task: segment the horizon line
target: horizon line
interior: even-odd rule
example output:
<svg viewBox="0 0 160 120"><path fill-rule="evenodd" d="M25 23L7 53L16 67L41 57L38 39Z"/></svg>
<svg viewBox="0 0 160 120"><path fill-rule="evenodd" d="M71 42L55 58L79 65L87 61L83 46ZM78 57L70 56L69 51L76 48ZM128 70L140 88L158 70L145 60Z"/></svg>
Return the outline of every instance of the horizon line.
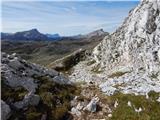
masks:
<svg viewBox="0 0 160 120"><path fill-rule="evenodd" d="M140 0L1 0L1 3L6 2L93 2L91 1L96 2L98 1L99 2L133 2L142 1Z"/></svg>
<svg viewBox="0 0 160 120"><path fill-rule="evenodd" d="M40 30L36 28L30 28L32 29L28 29L14 32L1 31L1 33L15 34L16 33L21 32L30 31L34 29L35 29L40 33L45 35L46 34L51 34L51 35L55 34L59 34L61 36L70 36L83 35L91 33L95 31L101 30L101 29L105 32L110 33L112 32L106 31L102 28L96 29L89 32L82 34L84 33L80 33L72 35L64 35L57 32L53 33L45 32L40 32Z"/></svg>

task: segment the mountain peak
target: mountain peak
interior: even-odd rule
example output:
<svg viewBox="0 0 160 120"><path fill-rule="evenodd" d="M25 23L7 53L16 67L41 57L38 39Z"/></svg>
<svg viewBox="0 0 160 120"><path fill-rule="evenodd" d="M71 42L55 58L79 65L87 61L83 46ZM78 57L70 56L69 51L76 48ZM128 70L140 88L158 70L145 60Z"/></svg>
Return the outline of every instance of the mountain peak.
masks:
<svg viewBox="0 0 160 120"><path fill-rule="evenodd" d="M101 34L105 33L103 29L100 29L96 30L88 34L95 33Z"/></svg>
<svg viewBox="0 0 160 120"><path fill-rule="evenodd" d="M89 38L95 36L100 36L106 34L106 31L105 33L103 29L99 29L97 30L96 30L87 34L86 36Z"/></svg>
<svg viewBox="0 0 160 120"><path fill-rule="evenodd" d="M36 32L40 32L35 28L30 30L28 31Z"/></svg>

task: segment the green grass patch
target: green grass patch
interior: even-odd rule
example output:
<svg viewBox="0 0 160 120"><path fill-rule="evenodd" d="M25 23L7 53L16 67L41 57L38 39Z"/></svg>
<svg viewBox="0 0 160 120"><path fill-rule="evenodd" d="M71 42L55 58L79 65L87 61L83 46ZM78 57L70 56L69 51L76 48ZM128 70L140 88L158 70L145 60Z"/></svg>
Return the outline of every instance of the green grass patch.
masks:
<svg viewBox="0 0 160 120"><path fill-rule="evenodd" d="M51 80L47 77L46 76L36 77L38 84L39 82L39 86L37 90L37 94L39 94L42 100L41 105L38 106L45 106L45 108L41 112L50 111L48 117L49 120L58 120L67 119L66 116L70 117L68 112L71 108L70 105L70 101L75 95L79 95L80 93L80 88L76 87L77 86L67 85L62 85L58 84Z"/></svg>
<svg viewBox="0 0 160 120"><path fill-rule="evenodd" d="M114 109L112 115L113 115L112 118L109 119L114 120L146 120L160 120L160 103L152 99L156 96L157 96L157 93L153 92L152 93L152 98L146 99L145 96L138 95L138 96L133 95L129 94L116 93L116 94L110 97L111 101L119 100L118 101L119 104L118 107ZM138 109L140 107L142 108L142 112L139 113L135 112L134 108ZM127 105L128 101L130 101L132 105L132 107L131 107ZM110 103L113 104L114 104L114 102Z"/></svg>
<svg viewBox="0 0 160 120"><path fill-rule="evenodd" d="M71 99L75 98L73 97L80 94L82 88L71 85L63 85L56 83L52 80L50 79L46 76L32 76L34 79L38 84L38 89L37 89L35 94L39 95L41 99L39 104L36 106L29 106L24 110L18 110L14 108L12 108L13 113L12 114L9 120L19 119L32 120L40 120L42 116L42 115L46 114L47 116L47 120L63 120L68 119L71 115L67 112L71 109L70 104ZM22 88L18 88L14 89L6 85L6 82L5 84L3 79L1 83L2 87L2 100L6 101L8 104L12 102L13 103L17 101L23 100L24 97L28 92Z"/></svg>

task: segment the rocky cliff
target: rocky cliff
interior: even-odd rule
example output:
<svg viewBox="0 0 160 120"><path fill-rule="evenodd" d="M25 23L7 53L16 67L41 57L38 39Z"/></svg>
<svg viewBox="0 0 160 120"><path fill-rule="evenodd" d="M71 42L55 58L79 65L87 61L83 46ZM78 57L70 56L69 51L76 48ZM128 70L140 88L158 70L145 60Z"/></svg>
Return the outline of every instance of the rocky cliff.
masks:
<svg viewBox="0 0 160 120"><path fill-rule="evenodd" d="M155 92L160 92L160 2L157 0L143 0L135 9L131 10L128 16L123 23L113 34L106 36L102 42L94 48L92 56L90 61L94 61L91 66L86 67L87 72L83 72L82 74L90 72L90 74L86 75L90 78L85 77L84 81L92 80L96 81L100 81L100 86L102 89L102 91L109 95L113 94L116 90L126 93L145 94L152 90L157 91ZM75 72L79 71L78 69L83 65L80 62L79 66L75 66ZM76 78L80 78L82 76L77 74ZM71 79L75 80L72 75L76 73L71 74ZM96 71L96 73L91 72ZM97 77L97 80L94 79Z"/></svg>

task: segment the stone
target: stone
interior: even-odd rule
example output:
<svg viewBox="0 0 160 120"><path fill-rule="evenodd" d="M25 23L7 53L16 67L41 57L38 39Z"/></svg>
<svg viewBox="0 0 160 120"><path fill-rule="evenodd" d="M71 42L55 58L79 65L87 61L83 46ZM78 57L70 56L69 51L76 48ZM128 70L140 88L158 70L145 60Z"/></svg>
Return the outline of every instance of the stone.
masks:
<svg viewBox="0 0 160 120"><path fill-rule="evenodd" d="M1 119L3 120L7 120L11 115L11 110L9 106L10 105L7 105L2 99L1 101Z"/></svg>
<svg viewBox="0 0 160 120"><path fill-rule="evenodd" d="M149 96L147 92L146 95L146 99L149 99Z"/></svg>
<svg viewBox="0 0 160 120"><path fill-rule="evenodd" d="M27 105L30 105L35 106L39 104L40 98L39 96L34 94L31 92L29 94L25 95L24 99L21 101L16 102L15 101L14 106L19 109L23 109L24 108L29 106Z"/></svg>
<svg viewBox="0 0 160 120"><path fill-rule="evenodd" d="M112 116L112 114L108 114L108 117L111 118Z"/></svg>
<svg viewBox="0 0 160 120"><path fill-rule="evenodd" d="M157 102L160 102L160 96L157 100Z"/></svg>
<svg viewBox="0 0 160 120"><path fill-rule="evenodd" d="M22 68L22 64L16 59L12 59L14 60L9 60L11 61L7 64L14 69L18 70L21 66Z"/></svg>
<svg viewBox="0 0 160 120"><path fill-rule="evenodd" d="M118 103L117 99L114 104L114 107L117 108L118 104Z"/></svg>
<svg viewBox="0 0 160 120"><path fill-rule="evenodd" d="M138 109L134 108L135 110L135 112L140 113L138 112L142 112L142 108L140 106Z"/></svg>
<svg viewBox="0 0 160 120"><path fill-rule="evenodd" d="M33 77L35 76L39 77L40 76L46 76L51 80L60 84L71 84L71 83L63 74L59 74L57 71L45 68L38 65L29 63L24 60L17 57L14 56L16 55L12 55L12 60L9 60L9 58L11 55L6 55L8 54L3 53L2 59L2 73L5 79L4 83L8 83L6 84L13 88L19 87L23 87L24 88L30 92L32 91L34 94L36 91L36 89L38 86L37 82L34 82L38 80L37 79ZM7 56L5 57L3 57L3 56Z"/></svg>
<svg viewBox="0 0 160 120"><path fill-rule="evenodd" d="M91 112L96 112L97 106L97 102L98 104L99 98L97 97L96 97L92 98L92 99L86 107L85 109Z"/></svg>
<svg viewBox="0 0 160 120"><path fill-rule="evenodd" d="M132 105L130 101L128 101L127 105L130 107L132 107Z"/></svg>
<svg viewBox="0 0 160 120"><path fill-rule="evenodd" d="M77 106L76 105L76 109L81 110L82 110L84 106L83 102L79 102Z"/></svg>
<svg viewBox="0 0 160 120"><path fill-rule="evenodd" d="M71 109L71 113L78 116L81 116L81 112L77 109L74 107Z"/></svg>

